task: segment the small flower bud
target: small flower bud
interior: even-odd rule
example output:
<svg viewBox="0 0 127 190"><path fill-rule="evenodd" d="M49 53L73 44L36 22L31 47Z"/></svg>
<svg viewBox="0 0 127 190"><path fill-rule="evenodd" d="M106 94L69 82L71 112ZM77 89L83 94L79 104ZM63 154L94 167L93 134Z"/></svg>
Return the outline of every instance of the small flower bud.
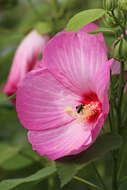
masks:
<svg viewBox="0 0 127 190"><path fill-rule="evenodd" d="M124 25L126 21L126 19L123 11L117 8L115 9L114 10L114 15L120 24Z"/></svg>
<svg viewBox="0 0 127 190"><path fill-rule="evenodd" d="M122 38L118 41L117 42L115 45L113 52L113 56L114 58L118 58L122 59L127 57L127 41L124 39Z"/></svg>
<svg viewBox="0 0 127 190"><path fill-rule="evenodd" d="M113 27L119 25L119 23L123 25L124 25L126 20L125 17L124 12L123 11L118 9L119 8L117 8L113 10L114 14L114 17L112 14L111 17L108 13L106 14L105 15L105 20L104 21L107 26Z"/></svg>
<svg viewBox="0 0 127 190"><path fill-rule="evenodd" d="M104 9L110 11L114 9L118 6L118 4L117 0L103 0L103 5Z"/></svg>
<svg viewBox="0 0 127 190"><path fill-rule="evenodd" d="M121 40L122 39L118 40L114 46L113 53L113 57L116 58L120 58L120 54L121 44Z"/></svg>
<svg viewBox="0 0 127 190"><path fill-rule="evenodd" d="M124 39L122 39L121 53L121 55L124 59L125 58L127 57L127 41Z"/></svg>
<svg viewBox="0 0 127 190"><path fill-rule="evenodd" d="M106 26L113 27L118 25L118 24L114 19L113 17L108 14L105 14L104 18L104 22Z"/></svg>
<svg viewBox="0 0 127 190"><path fill-rule="evenodd" d="M127 0L118 0L118 7L123 10L127 11Z"/></svg>

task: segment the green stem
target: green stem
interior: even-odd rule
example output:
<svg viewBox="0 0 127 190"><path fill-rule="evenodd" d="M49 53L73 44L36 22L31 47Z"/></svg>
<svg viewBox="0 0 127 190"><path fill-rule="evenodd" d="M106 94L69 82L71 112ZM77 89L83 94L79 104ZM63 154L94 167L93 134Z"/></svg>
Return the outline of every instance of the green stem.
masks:
<svg viewBox="0 0 127 190"><path fill-rule="evenodd" d="M124 91L124 62L121 61L120 68L121 66L120 70L120 74L119 85L120 83L119 89L119 93L118 102L115 109L116 109L117 115L117 126L118 132L120 135L120 131L122 119L121 117L122 115L122 103Z"/></svg>
<svg viewBox="0 0 127 190"><path fill-rule="evenodd" d="M124 162L126 157L125 156L127 152L126 148L127 146L127 142L124 146L123 144L121 155L122 155L121 158L119 168L117 175L118 180L120 177L121 171L123 167Z"/></svg>
<svg viewBox="0 0 127 190"><path fill-rule="evenodd" d="M117 174L118 165L117 154L117 150L113 151L113 167L112 180L112 190L117 190L118 189L118 185Z"/></svg>
<svg viewBox="0 0 127 190"><path fill-rule="evenodd" d="M124 89L124 62L121 62L120 67L120 91L119 95L118 108L119 120L119 124L121 124L121 118L122 104Z"/></svg>
<svg viewBox="0 0 127 190"><path fill-rule="evenodd" d="M107 190L106 186L102 178L97 169L98 168L96 168L94 163L92 163L94 171L95 171L98 178L103 187L103 190Z"/></svg>
<svg viewBox="0 0 127 190"><path fill-rule="evenodd" d="M117 115L118 123L117 121L118 127L118 132L120 135L121 119L122 103L123 98L124 84L124 64L125 63L121 62L120 74L120 78L119 82L120 82L119 92L119 96L118 103L116 111L117 111ZM118 170L118 160L119 150L115 150L114 152L113 150L113 172L112 177L113 175L112 180L112 188L113 190L117 190L118 188L118 174L117 176Z"/></svg>
<svg viewBox="0 0 127 190"><path fill-rule="evenodd" d="M87 180L81 178L77 176L74 176L73 178L81 182L91 186L92 187L93 187L99 190L103 190L98 186L96 185L91 182L90 182Z"/></svg>
<svg viewBox="0 0 127 190"><path fill-rule="evenodd" d="M109 119L109 126L110 126L110 130L111 130L111 132L113 132L113 127L112 127L112 120L111 120L112 117L111 117L111 111L110 112L108 118ZM111 110L111 109L110 109Z"/></svg>
<svg viewBox="0 0 127 190"><path fill-rule="evenodd" d="M115 128L113 126L113 122L112 121L114 120L112 120L114 117L113 107L114 105L112 102L112 98L110 102L110 107L109 118L109 122L110 126L109 124L111 132L115 132ZM111 90L111 95L112 93L113 86L112 88L113 85L111 84L113 84L112 79L112 71L110 71L110 80Z"/></svg>

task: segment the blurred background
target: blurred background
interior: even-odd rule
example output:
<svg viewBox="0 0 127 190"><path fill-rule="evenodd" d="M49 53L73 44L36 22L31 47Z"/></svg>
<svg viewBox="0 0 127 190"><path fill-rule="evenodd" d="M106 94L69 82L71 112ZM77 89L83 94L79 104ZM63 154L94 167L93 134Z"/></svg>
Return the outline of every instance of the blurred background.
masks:
<svg viewBox="0 0 127 190"><path fill-rule="evenodd" d="M75 14L82 10L92 8L101 8L102 0L59 0L56 7L54 7L54 0L0 0L0 180L15 178L22 178L31 175L40 169L47 166L54 164L45 157L40 157L36 152L32 151L32 148L27 139L27 131L21 125L18 119L15 107L4 93L1 92L7 79L13 60L16 49L25 36L34 28L41 34L49 34L50 37L54 36L56 33L64 29L69 19ZM60 190L58 189L67 190L87 190L96 189L77 181L73 180L63 188L60 188L60 182L56 173L42 181L38 181L31 183L27 183L19 185L12 189L17 190L43 190ZM110 155L106 155L106 157L95 162L97 168L102 176L106 176L105 181L108 187L111 181L111 172L110 174L111 160ZM82 177L91 181L96 184L99 184L98 178L95 174L93 165L89 165L78 174L78 175ZM114 39L111 35L105 36L105 38L109 47L111 45ZM50 24L49 28L45 26L40 24L41 22ZM127 188L127 184L126 184L120 188L126 190ZM125 169L124 174L127 175L127 171Z"/></svg>

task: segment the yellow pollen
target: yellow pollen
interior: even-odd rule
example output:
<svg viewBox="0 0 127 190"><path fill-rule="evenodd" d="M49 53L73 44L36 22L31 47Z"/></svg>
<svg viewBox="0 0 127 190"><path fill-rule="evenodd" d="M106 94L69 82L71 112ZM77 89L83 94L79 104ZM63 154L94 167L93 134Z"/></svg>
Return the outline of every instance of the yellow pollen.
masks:
<svg viewBox="0 0 127 190"><path fill-rule="evenodd" d="M76 110L71 107L67 107L64 109L64 113L65 112L71 117L77 119L78 122L80 123L84 122L84 118L87 122L88 121L90 117L96 113L96 109L98 105L95 103L93 105L93 102L89 103L91 104L83 105L83 106L79 114L77 111L78 110Z"/></svg>
<svg viewBox="0 0 127 190"><path fill-rule="evenodd" d="M92 105L92 101L91 103L84 106L80 114L81 114L81 115L84 119L88 120L90 116L92 116L95 112L95 110L97 106L96 104Z"/></svg>

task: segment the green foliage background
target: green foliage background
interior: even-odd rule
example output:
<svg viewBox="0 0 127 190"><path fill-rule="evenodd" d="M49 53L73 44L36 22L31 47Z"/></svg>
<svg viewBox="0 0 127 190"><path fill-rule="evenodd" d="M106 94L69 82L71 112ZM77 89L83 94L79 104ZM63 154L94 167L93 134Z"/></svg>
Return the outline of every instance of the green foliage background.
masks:
<svg viewBox="0 0 127 190"><path fill-rule="evenodd" d="M61 161L56 162L56 164L45 157L40 157L36 152L32 151L31 145L28 143L27 136L27 131L23 128L19 122L15 108L7 97L2 93L2 89L6 81L16 48L25 35L33 28L37 29L41 33L49 33L52 37L59 31L65 28L70 18L77 13L85 9L96 8L101 8L102 0L67 0L59 1L58 7L54 8L50 0L24 0L19 1L13 0L0 0L0 182L0 190L7 190L11 189L16 190L29 190L27 189L36 190L60 190L58 189L67 190L90 190L95 188L80 182L73 178L71 181L70 176L75 174L98 185L103 187L95 169L95 165L108 188L111 182L111 171L112 159L109 151L118 147L121 143L120 137L112 137L108 136L103 138L104 142L100 141L102 143L100 149L97 143L90 151L85 154L86 158L90 155L92 150L92 164L88 164L86 159L86 163L80 164L80 166L70 160L65 164ZM109 48L114 40L114 36L107 34L105 38ZM127 176L127 160L125 160L123 164L123 169L122 176ZM125 138L124 146L127 146L126 139L127 131L125 127L121 134ZM119 187L122 190L127 189L127 182ZM107 122L102 133L106 130L107 132L109 131L108 122ZM127 116L124 119L123 125L126 126ZM61 188L60 182L60 178L63 185L67 184ZM109 140L109 144L105 146L105 141ZM123 113L126 113L127 109L125 106ZM126 156L127 151L123 152ZM125 97L125 102L127 102L127 98ZM102 158L97 159L100 155Z"/></svg>

